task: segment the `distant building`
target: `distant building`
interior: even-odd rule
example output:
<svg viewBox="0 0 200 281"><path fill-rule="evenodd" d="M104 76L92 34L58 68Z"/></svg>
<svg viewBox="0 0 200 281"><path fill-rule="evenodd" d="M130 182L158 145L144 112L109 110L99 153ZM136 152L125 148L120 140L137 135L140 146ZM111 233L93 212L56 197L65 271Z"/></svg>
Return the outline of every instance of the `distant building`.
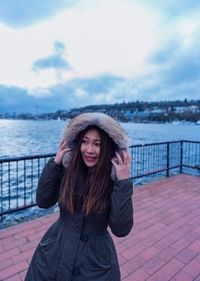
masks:
<svg viewBox="0 0 200 281"><path fill-rule="evenodd" d="M174 109L176 113L186 113L184 112L199 113L200 111L200 109L198 105L191 105L187 106L175 106Z"/></svg>
<svg viewBox="0 0 200 281"><path fill-rule="evenodd" d="M157 107L155 108L152 110L151 109L151 114L163 114L167 112L167 108L162 109Z"/></svg>

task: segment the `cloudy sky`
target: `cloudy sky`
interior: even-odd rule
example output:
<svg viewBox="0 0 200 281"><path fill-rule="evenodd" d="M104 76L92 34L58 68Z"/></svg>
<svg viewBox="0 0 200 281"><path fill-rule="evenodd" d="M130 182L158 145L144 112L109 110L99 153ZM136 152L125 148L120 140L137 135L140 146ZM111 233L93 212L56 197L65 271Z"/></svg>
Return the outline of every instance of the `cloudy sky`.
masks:
<svg viewBox="0 0 200 281"><path fill-rule="evenodd" d="M73 108L93 104L113 103L125 101L154 101L182 99L200 99L200 2L195 0L55 0L36 0L32 1L22 0L0 0L0 113L11 112L25 112L40 113Z"/></svg>

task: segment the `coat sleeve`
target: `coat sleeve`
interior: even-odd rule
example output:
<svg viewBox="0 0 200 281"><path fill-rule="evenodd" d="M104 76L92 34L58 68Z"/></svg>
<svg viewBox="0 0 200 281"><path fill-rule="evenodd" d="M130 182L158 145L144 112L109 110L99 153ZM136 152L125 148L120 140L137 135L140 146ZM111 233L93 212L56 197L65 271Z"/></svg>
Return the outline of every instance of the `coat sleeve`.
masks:
<svg viewBox="0 0 200 281"><path fill-rule="evenodd" d="M127 180L114 181L114 185L112 194L111 195L111 204L109 218L109 225L112 232L112 233L118 237L123 237L127 235L131 230L133 226L133 206L132 202L133 186L132 180L127 179Z"/></svg>
<svg viewBox="0 0 200 281"><path fill-rule="evenodd" d="M41 208L47 208L51 207L57 203L61 184L64 173L64 167L55 163L53 159L50 159L44 168L39 179L36 194L36 201L37 205Z"/></svg>

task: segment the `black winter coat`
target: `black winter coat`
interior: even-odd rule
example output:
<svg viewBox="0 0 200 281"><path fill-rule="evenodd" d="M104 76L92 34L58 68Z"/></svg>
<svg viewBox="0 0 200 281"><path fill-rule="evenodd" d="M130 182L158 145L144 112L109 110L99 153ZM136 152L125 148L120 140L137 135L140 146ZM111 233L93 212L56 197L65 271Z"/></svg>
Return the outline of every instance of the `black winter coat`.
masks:
<svg viewBox="0 0 200 281"><path fill-rule="evenodd" d="M108 211L101 214L94 213L87 216L82 211L72 214L60 206L60 216L56 222L50 227L41 240L34 254L26 276L24 281L120 281L120 273L116 251L113 241L107 229L109 226L113 234L119 237L124 237L129 233L133 225L133 215L132 198L133 189L131 180L122 180L120 181L115 181L111 196L109 212ZM39 207L44 208L49 208L58 202L59 192L63 175L64 168L55 164L54 160L50 160L44 168L38 184L36 200Z"/></svg>

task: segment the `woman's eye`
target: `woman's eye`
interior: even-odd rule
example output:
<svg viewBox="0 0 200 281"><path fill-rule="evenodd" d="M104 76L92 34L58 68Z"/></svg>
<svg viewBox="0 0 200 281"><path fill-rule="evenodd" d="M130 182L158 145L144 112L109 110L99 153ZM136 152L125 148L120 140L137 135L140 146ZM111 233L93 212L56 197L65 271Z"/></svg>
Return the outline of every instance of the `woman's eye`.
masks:
<svg viewBox="0 0 200 281"><path fill-rule="evenodd" d="M87 140L84 140L83 138L82 142L83 144L87 144Z"/></svg>
<svg viewBox="0 0 200 281"><path fill-rule="evenodd" d="M95 146L100 147L100 143L96 143Z"/></svg>

